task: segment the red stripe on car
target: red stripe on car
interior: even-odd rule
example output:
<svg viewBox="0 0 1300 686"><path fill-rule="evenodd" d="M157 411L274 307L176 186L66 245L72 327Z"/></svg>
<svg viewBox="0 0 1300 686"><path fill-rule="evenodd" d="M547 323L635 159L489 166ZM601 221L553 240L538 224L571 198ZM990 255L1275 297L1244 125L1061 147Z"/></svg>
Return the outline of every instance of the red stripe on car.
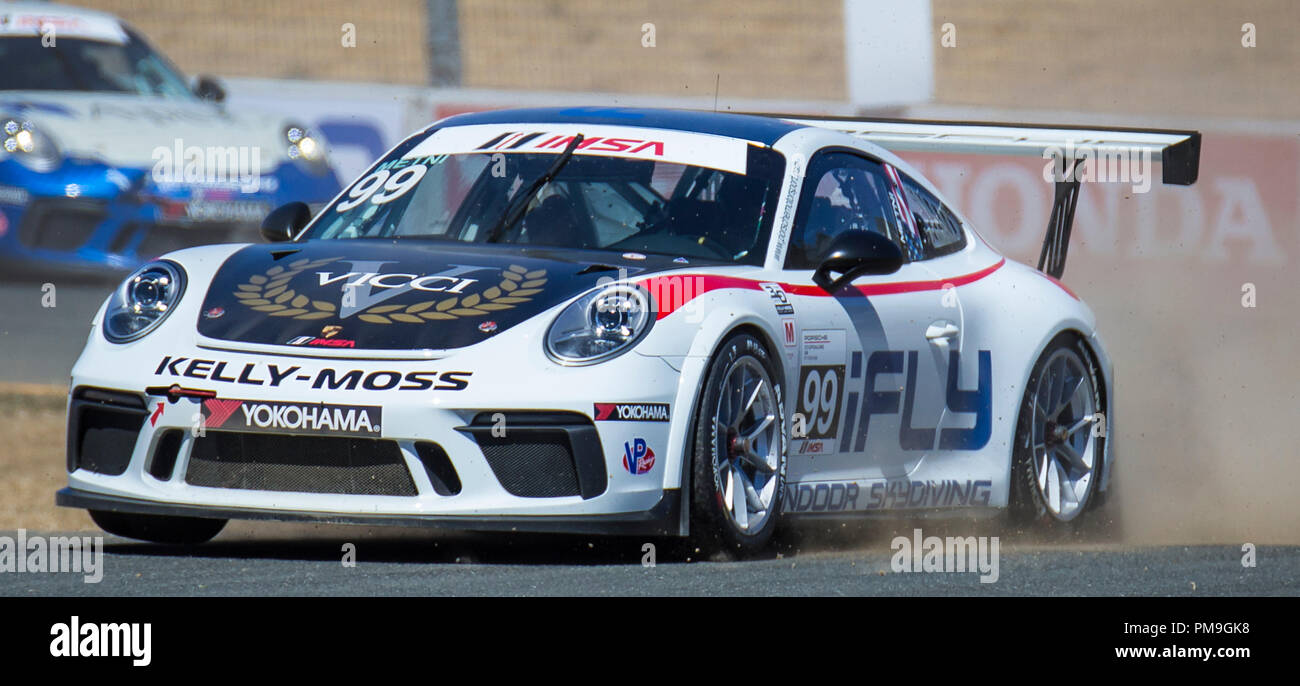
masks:
<svg viewBox="0 0 1300 686"><path fill-rule="evenodd" d="M657 319L663 319L695 298L712 291L723 289L762 290L759 284L771 282L743 278L713 275L676 275L650 277L640 283L650 292L657 305ZM887 295L934 290L940 290L949 285L956 287L973 283L995 272L1005 264L1005 257L996 263L984 269L964 275L945 279L869 284L852 287L865 296ZM819 286L782 283L778 284L789 294L812 297L831 297L828 293Z"/></svg>

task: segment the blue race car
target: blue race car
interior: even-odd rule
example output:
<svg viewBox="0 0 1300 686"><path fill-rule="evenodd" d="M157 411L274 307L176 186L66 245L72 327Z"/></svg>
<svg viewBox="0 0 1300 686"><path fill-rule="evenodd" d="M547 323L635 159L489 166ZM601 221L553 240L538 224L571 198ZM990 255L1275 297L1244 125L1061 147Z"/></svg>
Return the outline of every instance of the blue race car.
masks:
<svg viewBox="0 0 1300 686"><path fill-rule="evenodd" d="M257 239L259 223L271 208L293 199L320 206L339 192L340 185L326 158L326 140L303 124L274 115L227 111L220 83L200 76L193 85L166 59L117 17L84 9L38 3L4 3L0 5L0 113L0 274L80 274L115 276L156 255L192 245Z"/></svg>

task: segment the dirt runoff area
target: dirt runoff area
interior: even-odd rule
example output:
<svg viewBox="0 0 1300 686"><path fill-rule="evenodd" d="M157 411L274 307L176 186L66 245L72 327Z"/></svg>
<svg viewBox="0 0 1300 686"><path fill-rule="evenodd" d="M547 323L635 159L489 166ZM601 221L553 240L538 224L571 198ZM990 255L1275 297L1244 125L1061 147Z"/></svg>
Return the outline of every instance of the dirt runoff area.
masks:
<svg viewBox="0 0 1300 686"><path fill-rule="evenodd" d="M54 493L66 484L65 453L65 413L66 391L62 387L31 384L12 384L0 384L0 485L3 489L0 499L0 530L91 530L96 528L85 511L57 507L54 503Z"/></svg>

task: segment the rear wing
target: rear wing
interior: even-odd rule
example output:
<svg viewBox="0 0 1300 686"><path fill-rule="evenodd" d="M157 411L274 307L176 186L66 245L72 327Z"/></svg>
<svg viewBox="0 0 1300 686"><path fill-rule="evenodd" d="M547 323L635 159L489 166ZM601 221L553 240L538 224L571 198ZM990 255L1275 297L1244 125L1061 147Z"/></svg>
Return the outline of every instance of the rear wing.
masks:
<svg viewBox="0 0 1300 686"><path fill-rule="evenodd" d="M1074 172L1086 158L1103 159L1117 155L1141 155L1160 160L1163 184L1192 185L1198 178L1201 136L1197 131L1104 127L1058 126L1031 124L830 117L815 118L766 114L798 124L841 131L896 152L911 152L1032 156L1044 159L1057 159L1056 192L1038 269L1058 279L1063 273L1080 182Z"/></svg>

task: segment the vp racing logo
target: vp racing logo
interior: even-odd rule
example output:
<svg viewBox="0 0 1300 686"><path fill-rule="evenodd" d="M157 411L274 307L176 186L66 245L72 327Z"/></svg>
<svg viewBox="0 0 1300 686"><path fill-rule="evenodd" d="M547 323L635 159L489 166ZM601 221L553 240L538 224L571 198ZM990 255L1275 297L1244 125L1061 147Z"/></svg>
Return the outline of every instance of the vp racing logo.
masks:
<svg viewBox="0 0 1300 686"><path fill-rule="evenodd" d="M251 275L246 282L238 285L233 295L239 302L255 311L296 320L345 319L352 317L371 324L420 323L487 315L496 311L509 310L533 300L548 282L546 269L530 270L522 265L511 265L500 272L500 281L486 288L480 279L464 276L492 268L459 265L435 274L385 273L378 271L387 261L341 262L351 267L349 271L318 271L337 259L308 260L304 258L283 266L273 266L264 273ZM291 281L306 271L315 271L315 286L325 292L318 296L311 295L311 288L290 288ZM398 296L412 292L429 293L432 298L407 305L384 303ZM336 304L330 291L337 287L339 296Z"/></svg>
<svg viewBox="0 0 1300 686"><path fill-rule="evenodd" d="M364 406L290 403L233 399L213 399L203 400L202 407L206 428L263 433L289 433L338 436L377 437L381 435L382 408L377 406Z"/></svg>
<svg viewBox="0 0 1300 686"><path fill-rule="evenodd" d="M633 441L624 443L625 452L623 458L623 465L628 472L635 475L644 474L650 471L655 463L655 454L644 439L636 437Z"/></svg>

